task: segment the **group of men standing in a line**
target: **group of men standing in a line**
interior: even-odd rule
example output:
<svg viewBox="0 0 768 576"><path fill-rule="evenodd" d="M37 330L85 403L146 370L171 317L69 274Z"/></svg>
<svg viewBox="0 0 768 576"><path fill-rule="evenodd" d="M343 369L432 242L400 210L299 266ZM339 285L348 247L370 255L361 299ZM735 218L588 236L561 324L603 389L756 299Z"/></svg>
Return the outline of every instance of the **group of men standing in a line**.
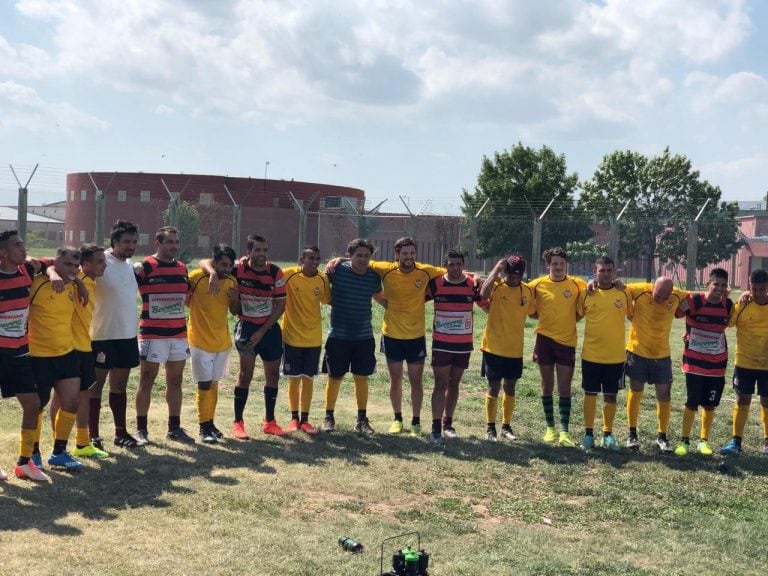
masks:
<svg viewBox="0 0 768 576"><path fill-rule="evenodd" d="M462 376L473 347L473 308L478 305L489 314L482 342L482 374L487 380L486 439L495 441L499 394L503 390L501 438L516 439L511 423L515 405L515 385L522 375L525 321L537 317L534 357L541 375L541 401L546 423L545 441L570 447L571 385L576 359L577 321L586 318L581 363L584 394L584 450L594 447L597 395L603 394L601 446L619 450L613 431L618 393L628 375L629 448L639 448L637 425L645 382L656 388L659 450L672 451L668 436L672 374L669 333L675 315L687 318L683 362L687 392L678 456L688 454L694 417L701 407L701 431L697 451L708 455L714 413L723 392L728 354L724 331L728 325L737 327L736 364L733 381L738 397L733 419L733 438L720 452L738 454L755 385L761 398L761 420L768 450L768 274L760 269L751 274L749 296L735 305L727 298L727 272L713 269L705 293L683 293L663 276L653 284L624 284L614 279L615 263L605 256L595 263L595 279L589 283L567 274L567 253L559 247L544 252L549 274L524 283L525 260L517 255L499 261L485 280L464 271L464 254L449 250L442 268L416 262L416 242L406 237L394 243L395 262L372 261L375 248L369 240L356 239L348 244L346 258L333 259L323 273L317 246L303 248L299 265L283 269L268 260L268 239L255 234L248 236L245 255L239 258L231 247L219 244L191 275L178 257L180 241L177 229L163 226L155 236L156 253L134 264L139 228L120 220L111 229L109 249L92 244L58 249L55 259L29 260L17 231L0 232L0 385L4 397L16 396L22 407L19 456L14 471L17 477L47 482L40 450L43 409L50 401L54 443L46 465L74 470L84 466L76 457L108 457L99 427L103 384L109 383L108 403L114 420L114 445L130 449L149 443L148 412L160 365L164 365L169 441L195 442L181 425L183 370L191 357L201 441L215 444L224 434L214 425L219 382L227 375L231 344L227 314L237 315L234 337L241 364L234 392L233 438L248 439L244 415L257 356L263 360L265 413L261 431L272 436L297 431L319 434L309 419L314 377L319 373L322 344L321 306L333 306L321 369L326 373L324 432L336 429L335 407L343 377L352 372L357 406L356 432L374 434L367 415L368 380L376 365L371 299L385 307L381 343L389 374L393 419L389 433L403 433L402 382L407 374L411 396L410 435L420 436L426 351L425 302L434 301L431 362L434 373L430 441L438 444L457 435L453 420ZM141 367L136 398L136 433L128 433L126 390L130 369ZM281 364L288 381L289 425L283 430L275 415ZM77 432L72 454L66 448L73 426ZM626 320L632 320L628 343L624 341ZM141 295L141 313L136 315L136 290ZM555 425L555 386L560 427Z"/></svg>

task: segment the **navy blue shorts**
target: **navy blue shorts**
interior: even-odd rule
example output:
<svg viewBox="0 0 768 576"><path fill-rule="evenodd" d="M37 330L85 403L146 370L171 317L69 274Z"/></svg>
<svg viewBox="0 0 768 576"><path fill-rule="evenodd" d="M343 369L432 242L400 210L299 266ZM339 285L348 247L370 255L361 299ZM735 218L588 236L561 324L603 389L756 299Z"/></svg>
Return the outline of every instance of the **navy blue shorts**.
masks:
<svg viewBox="0 0 768 576"><path fill-rule="evenodd" d="M383 335L381 339L380 351L385 354L387 362L400 362L405 361L409 364L422 363L426 360L426 340L424 336L414 339L399 339L393 338Z"/></svg>
<svg viewBox="0 0 768 576"><path fill-rule="evenodd" d="M246 322L239 320L235 327L234 333L235 345L238 351L241 356L261 356L262 360L267 362L278 360L282 357L283 351L282 333L279 324L275 323L264 335L255 347L251 345L250 338L261 326L250 322Z"/></svg>
<svg viewBox="0 0 768 576"><path fill-rule="evenodd" d="M295 347L288 344L284 344L283 367L283 375L291 377L298 377L303 376L312 377L317 376L320 359L321 347Z"/></svg>
<svg viewBox="0 0 768 576"><path fill-rule="evenodd" d="M376 365L375 348L375 342L373 338L362 340L345 340L329 337L326 342L323 363L323 373L327 373L331 378L342 378L348 371L354 375L369 376L374 373Z"/></svg>
<svg viewBox="0 0 768 576"><path fill-rule="evenodd" d="M498 382L504 379L517 381L521 378L523 369L523 358L518 358L506 357L493 354L489 352L483 351L483 355L481 369L481 376L492 382Z"/></svg>

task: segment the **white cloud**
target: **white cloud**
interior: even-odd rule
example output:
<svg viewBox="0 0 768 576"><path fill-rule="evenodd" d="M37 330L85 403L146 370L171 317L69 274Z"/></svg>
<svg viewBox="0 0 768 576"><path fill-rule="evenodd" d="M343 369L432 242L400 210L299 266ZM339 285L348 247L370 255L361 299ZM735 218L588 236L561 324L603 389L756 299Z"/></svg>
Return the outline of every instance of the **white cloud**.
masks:
<svg viewBox="0 0 768 576"><path fill-rule="evenodd" d="M716 106L727 106L734 110L744 117L755 115L759 117L768 118L768 80L752 72L739 71L723 78L697 71L687 75L684 81L685 88L689 91L692 101L694 110L699 113L709 112Z"/></svg>

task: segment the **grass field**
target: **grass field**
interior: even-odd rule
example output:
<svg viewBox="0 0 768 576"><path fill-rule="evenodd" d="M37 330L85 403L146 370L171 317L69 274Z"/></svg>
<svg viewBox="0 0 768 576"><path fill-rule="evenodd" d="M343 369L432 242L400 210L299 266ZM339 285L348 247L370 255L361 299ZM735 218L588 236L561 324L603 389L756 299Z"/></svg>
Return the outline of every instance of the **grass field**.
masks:
<svg viewBox="0 0 768 576"><path fill-rule="evenodd" d="M354 434L354 401L349 379L344 381L337 410L338 432L311 438L299 434L281 438L258 435L249 442L226 441L214 446L181 447L164 442L166 412L161 381L156 389L149 421L154 444L139 450L115 449L111 459L88 463L88 469L76 475L53 472L51 485L35 485L13 479L0 486L0 574L70 574L167 575L171 574L379 575L379 547L383 538L417 530L431 557L431 575L540 574L544 575L757 574L765 572L765 535L768 530L768 458L758 455L761 434L757 409L754 405L745 438L746 453L736 459L660 456L651 449L655 431L655 404L651 390L643 400L640 453L610 453L545 446L540 440L545 427L538 397L538 371L531 361L532 323L527 330L526 368L518 387L517 409L512 423L521 439L493 444L484 441L484 383L479 374L479 351L464 378L456 418L459 438L437 449L423 439L385 434L391 420L386 371L382 359L371 383L369 414L377 435L367 439ZM0 462L7 471L15 459L20 413L14 400L0 403ZM232 417L232 390L238 362L235 354L230 377L220 395L217 423L226 433ZM715 423L713 442L718 447L729 438L733 393L727 389ZM263 415L260 375L254 383L245 418L254 433ZM682 406L682 377L675 372L671 440L678 440ZM196 432L193 382L187 377L183 420L188 430ZM582 436L580 374L574 378L573 437ZM366 545L362 555L345 554L336 544L341 535L352 536ZM322 385L316 383L312 417L318 425L323 416ZM672 337L673 359L680 356L682 324L676 321ZM278 420L288 423L285 383L281 381ZM426 368L424 425L429 428L429 395L433 378ZM618 413L616 434L622 443L626 440L626 419L623 408ZM111 440L111 417L104 401L102 427ZM478 311L475 341L479 341L486 318ZM384 552L387 569L394 544ZM50 439L44 438L43 453L50 451Z"/></svg>

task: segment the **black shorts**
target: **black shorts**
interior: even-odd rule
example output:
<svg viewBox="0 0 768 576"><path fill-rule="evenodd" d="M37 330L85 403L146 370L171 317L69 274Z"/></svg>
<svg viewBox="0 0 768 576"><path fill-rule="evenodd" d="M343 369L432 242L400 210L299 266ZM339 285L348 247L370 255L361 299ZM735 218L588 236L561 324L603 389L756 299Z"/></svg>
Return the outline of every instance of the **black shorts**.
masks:
<svg viewBox="0 0 768 576"><path fill-rule="evenodd" d="M284 344L283 367L283 375L291 377L297 377L301 376L314 377L318 372L320 357L321 347L295 347L288 344Z"/></svg>
<svg viewBox="0 0 768 576"><path fill-rule="evenodd" d="M424 336L413 339L397 339L382 335L380 349L385 355L387 362L400 362L405 361L409 364L423 363L426 358L426 340Z"/></svg>
<svg viewBox="0 0 768 576"><path fill-rule="evenodd" d="M575 347L571 347L557 342L551 338L537 333L534 348L533 361L541 365L560 365L568 367L575 367Z"/></svg>
<svg viewBox="0 0 768 576"><path fill-rule="evenodd" d="M725 384L725 376L714 377L685 373L687 394L686 407L695 411L699 406L708 407L716 407L719 405Z"/></svg>
<svg viewBox="0 0 768 576"><path fill-rule="evenodd" d="M93 352L88 352L75 350L75 355L76 355L80 370L80 390L88 390L96 383L95 366L95 356Z"/></svg>
<svg viewBox="0 0 768 576"><path fill-rule="evenodd" d="M13 397L17 394L32 393L37 393L36 382L29 355L15 356L0 354L0 393L3 398Z"/></svg>
<svg viewBox="0 0 768 576"><path fill-rule="evenodd" d="M241 356L259 356L266 362L278 360L282 357L283 349L282 332L279 324L275 324L267 331L259 342L255 347L250 345L250 337L262 327L251 322L238 320L234 330L235 346Z"/></svg>
<svg viewBox="0 0 768 576"><path fill-rule="evenodd" d="M747 369L737 366L734 368L733 379L732 381L735 391L742 395L753 395L755 392L755 387L757 387L757 392L760 397L768 397L768 370Z"/></svg>
<svg viewBox="0 0 768 576"><path fill-rule="evenodd" d="M673 381L672 365L670 357L655 359L649 359L627 351L626 355L625 376L642 383L671 385Z"/></svg>
<svg viewBox="0 0 768 576"><path fill-rule="evenodd" d="M497 382L503 379L513 380L517 381L521 378L523 367L523 358L518 358L506 357L497 355L483 351L481 370L481 376L487 378L488 381Z"/></svg>
<svg viewBox="0 0 768 576"><path fill-rule="evenodd" d="M139 361L138 338L134 337L135 338L94 341L92 343L92 347L95 358L95 368L108 370L113 368L124 369L130 369L139 366Z"/></svg>
<svg viewBox="0 0 768 576"><path fill-rule="evenodd" d="M375 348L375 342L373 338L362 340L343 340L329 337L326 342L322 368L323 373L327 373L331 378L342 378L348 371L354 375L369 376L374 373L376 365Z"/></svg>
<svg viewBox="0 0 768 576"><path fill-rule="evenodd" d="M431 365L433 367L444 367L448 366L466 369L469 367L470 352L451 352L433 349Z"/></svg>
<svg viewBox="0 0 768 576"><path fill-rule="evenodd" d="M48 403L54 384L62 380L79 378L80 374L80 368L78 356L74 350L62 356L52 357L30 357L32 369L35 375L36 385L42 408Z"/></svg>
<svg viewBox="0 0 768 576"><path fill-rule="evenodd" d="M581 367L582 373L582 387L586 393L597 394L601 392L605 394L617 394L619 390L624 388L624 362L610 364L593 362L582 359Z"/></svg>

